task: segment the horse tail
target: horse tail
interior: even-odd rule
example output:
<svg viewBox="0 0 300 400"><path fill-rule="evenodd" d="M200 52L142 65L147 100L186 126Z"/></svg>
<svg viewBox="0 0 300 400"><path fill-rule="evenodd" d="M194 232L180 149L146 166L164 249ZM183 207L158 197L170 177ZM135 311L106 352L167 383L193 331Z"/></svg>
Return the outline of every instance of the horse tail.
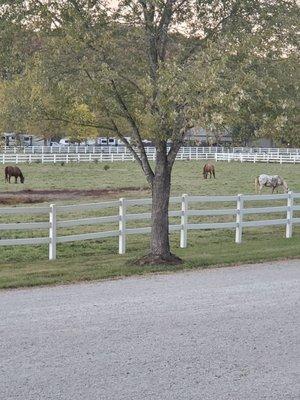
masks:
<svg viewBox="0 0 300 400"><path fill-rule="evenodd" d="M282 185L284 189L285 192L288 193L290 189L289 188L287 183L283 178L282 181Z"/></svg>
<svg viewBox="0 0 300 400"><path fill-rule="evenodd" d="M255 187L255 192L258 193L259 181L258 177L256 177L254 181Z"/></svg>
<svg viewBox="0 0 300 400"><path fill-rule="evenodd" d="M5 182L9 181L8 180L8 167L5 167L5 171L4 169L5 173Z"/></svg>

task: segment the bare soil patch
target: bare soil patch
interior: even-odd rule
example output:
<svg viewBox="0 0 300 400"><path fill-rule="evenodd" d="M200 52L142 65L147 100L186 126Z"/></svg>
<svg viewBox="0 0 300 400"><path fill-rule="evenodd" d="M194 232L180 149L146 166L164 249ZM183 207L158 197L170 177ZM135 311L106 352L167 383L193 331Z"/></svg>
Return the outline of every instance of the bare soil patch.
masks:
<svg viewBox="0 0 300 400"><path fill-rule="evenodd" d="M59 200L74 200L81 199L87 197L99 198L103 198L111 196L121 195L125 193L129 194L132 192L136 192L141 193L144 195L149 194L149 187L143 187L139 188L137 187L123 187L116 189L74 189L40 190L35 190L27 189L14 192L10 192L0 193L0 204L10 205L24 203L39 203L52 201Z"/></svg>

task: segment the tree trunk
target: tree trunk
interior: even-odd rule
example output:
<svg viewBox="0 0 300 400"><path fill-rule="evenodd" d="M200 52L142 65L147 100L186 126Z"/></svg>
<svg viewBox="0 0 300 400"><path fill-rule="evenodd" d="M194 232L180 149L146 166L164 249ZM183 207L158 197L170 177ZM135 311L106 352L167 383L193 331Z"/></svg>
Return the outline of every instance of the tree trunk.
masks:
<svg viewBox="0 0 300 400"><path fill-rule="evenodd" d="M182 260L174 255L170 252L169 233L169 219L168 214L171 183L171 169L167 160L167 150L165 145L163 148L157 151L155 173L152 182L152 216L151 220L152 224L150 250L150 254L139 260L141 264L160 264L164 263L169 264L177 264L182 262Z"/></svg>
<svg viewBox="0 0 300 400"><path fill-rule="evenodd" d="M155 174L152 187L152 221L151 244L150 251L153 256L165 259L171 257L169 239L169 220L168 215L169 203L171 180L171 174L169 170L163 166L160 171Z"/></svg>

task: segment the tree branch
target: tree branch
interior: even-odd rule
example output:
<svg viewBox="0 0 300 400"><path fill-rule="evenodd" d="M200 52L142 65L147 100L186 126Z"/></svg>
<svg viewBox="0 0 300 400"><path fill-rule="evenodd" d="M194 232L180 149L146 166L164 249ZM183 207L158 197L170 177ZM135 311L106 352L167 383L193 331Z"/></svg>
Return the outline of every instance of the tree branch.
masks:
<svg viewBox="0 0 300 400"><path fill-rule="evenodd" d="M91 127L99 129L103 129L113 131L115 130L111 127L107 125L90 123L80 122L78 122L64 118L58 117L51 117L47 116L45 117L41 117L41 120L48 121L55 121L73 125L78 126ZM38 121L38 119L35 120Z"/></svg>
<svg viewBox="0 0 300 400"><path fill-rule="evenodd" d="M177 121L176 125L174 129L174 133L173 137L174 137L171 147L167 156L169 167L171 169L175 161L178 152L180 148L183 144L185 135L186 135L188 129L190 129L194 126L188 122L185 115L186 107L186 105L182 105L178 115Z"/></svg>
<svg viewBox="0 0 300 400"><path fill-rule="evenodd" d="M184 63L200 48L204 46L203 45L217 33L218 29L222 26L221 31L223 30L225 25L227 21L235 15L236 15L239 10L238 3L238 1L232 8L231 12L220 20L215 26L215 27L210 30L207 34L206 36L201 39L199 39L195 45L191 48L188 51L179 62Z"/></svg>
<svg viewBox="0 0 300 400"><path fill-rule="evenodd" d="M125 114L125 115L133 130L133 134L135 139L136 139L138 149L140 150L141 155L141 160L143 165L143 169L146 175L146 176L150 176L153 178L154 174L150 165L149 162L145 149L143 145L141 136L139 132L139 129L126 104L118 90L116 84L114 80L111 80L112 86L114 91L116 95L116 98L118 102Z"/></svg>
<svg viewBox="0 0 300 400"><path fill-rule="evenodd" d="M160 21L158 25L157 42L158 40L158 50L159 58L162 62L165 58L166 50L168 38L168 29L170 25L174 11L172 8L176 0L167 0L165 7L164 7Z"/></svg>
<svg viewBox="0 0 300 400"><path fill-rule="evenodd" d="M118 90L115 81L111 80L113 88L117 98L118 102L125 113L126 117L133 129L135 139L136 139L138 147L141 153L140 158L137 153L133 147L125 137L126 136L122 135L116 123L113 119L109 110L104 106L105 111L107 116L112 124L113 128L110 128L119 138L125 145L133 155L136 161L138 162L145 174L148 182L151 186L153 180L154 174L149 163L141 138L139 134L137 126L127 107ZM89 79L93 82L95 81L87 69L83 69Z"/></svg>

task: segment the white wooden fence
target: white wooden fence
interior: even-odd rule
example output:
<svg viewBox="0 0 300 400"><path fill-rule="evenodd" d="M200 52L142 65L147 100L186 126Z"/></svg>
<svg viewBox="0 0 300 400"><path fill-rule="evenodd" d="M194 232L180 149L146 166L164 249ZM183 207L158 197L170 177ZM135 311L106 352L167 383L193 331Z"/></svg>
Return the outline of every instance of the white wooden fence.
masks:
<svg viewBox="0 0 300 400"><path fill-rule="evenodd" d="M113 237L119 237L119 254L124 254L126 250L126 236L133 234L147 234L151 233L151 227L128 228L125 224L129 221L146 220L151 219L151 212L129 213L128 208L135 206L151 205L151 198L141 199L122 199L115 201L98 203L69 205L56 205L33 207L26 207L0 208L0 216L11 215L25 215L48 214L48 221L42 222L6 223L0 223L0 231L33 230L47 230L48 236L29 238L0 239L0 246L32 245L49 244L49 260L56 260L56 243L62 243ZM194 230L231 229L235 230L235 243L241 243L244 227L286 226L286 238L292 238L293 225L300 224L300 218L295 216L295 212L300 211L300 205L295 204L295 200L300 199L300 193L289 192L288 194L264 195L210 196L190 196L185 194L180 197L170 197L170 203L180 205L181 209L169 212L169 216L179 218L178 224L171 224L169 228L170 232L180 231L180 247L187 248L189 231ZM112 230L100 231L70 235L58 236L58 229L91 225L100 225L104 223L114 223ZM71 212L81 212L108 209L115 209L114 215L109 216L74 219L61 219L59 215ZM194 223L190 221L190 217L214 217L217 216L232 216L232 222L208 222ZM232 203L233 208L203 209L195 209L195 204L213 203ZM244 217L248 215L273 214L285 214L279 219L258 219L246 221ZM271 207L246 207L244 203L253 201L271 201ZM285 201L283 206L272 206L273 201Z"/></svg>
<svg viewBox="0 0 300 400"><path fill-rule="evenodd" d="M126 152L115 153L67 153L53 154L49 153L39 154L21 154L17 153L7 154L6 153L0 154L0 163L5 164L34 163L65 163L96 162L115 162L134 161L134 157L130 153ZM300 163L300 154L294 154L290 153L286 154L268 153L219 153L204 153L197 148L190 148L182 148L175 159L180 160L205 160L224 161L229 162L233 161L244 162L257 162L278 163L282 164L287 163L293 164ZM147 151L147 155L150 160L155 160L156 156L156 152Z"/></svg>
<svg viewBox="0 0 300 400"><path fill-rule="evenodd" d="M124 145L114 146L95 146L73 145L65 146L62 145L58 146L30 146L22 147L4 146L1 152L5 154L90 154L88 153L97 154L103 153L106 154L130 154L130 152ZM185 146L180 149L180 153L190 154L191 153L206 154L225 153L238 154L242 153L247 154L261 154L284 155L288 154L295 155L300 155L300 149L296 148L273 148L251 147L233 147L209 146L204 147L196 146ZM151 154L155 152L155 147L151 146L145 146L145 150L147 154Z"/></svg>

